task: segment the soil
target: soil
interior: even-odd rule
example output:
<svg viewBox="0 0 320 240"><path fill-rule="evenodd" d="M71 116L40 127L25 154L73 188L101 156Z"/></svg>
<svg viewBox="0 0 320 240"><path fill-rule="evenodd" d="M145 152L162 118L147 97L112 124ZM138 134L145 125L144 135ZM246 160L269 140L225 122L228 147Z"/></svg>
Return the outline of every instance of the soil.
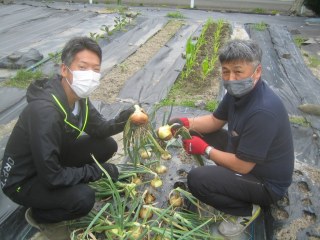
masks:
<svg viewBox="0 0 320 240"><path fill-rule="evenodd" d="M165 44L179 29L183 23L182 21L169 21L160 31L151 38L143 45L133 54L120 64L116 66L103 78L99 87L93 94L90 98L94 100L99 100L105 103L111 103L115 102L117 97L125 82L146 64Z"/></svg>
<svg viewBox="0 0 320 240"><path fill-rule="evenodd" d="M182 72L177 80L175 85L172 90L169 94L167 98L177 104L190 101L197 101L201 100L205 103L217 99L219 94L220 84L220 66L217 60L213 69L207 76L203 76L202 63L204 59L208 56L208 59L211 59L214 51L213 48L215 44L214 34L217 29L217 23L213 22L208 27L205 33L205 42L200 48L196 58L195 63L191 72L188 76L184 76ZM226 40L230 38L230 34L231 30L229 25L225 23L222 28L221 32L221 36L219 40L220 48Z"/></svg>

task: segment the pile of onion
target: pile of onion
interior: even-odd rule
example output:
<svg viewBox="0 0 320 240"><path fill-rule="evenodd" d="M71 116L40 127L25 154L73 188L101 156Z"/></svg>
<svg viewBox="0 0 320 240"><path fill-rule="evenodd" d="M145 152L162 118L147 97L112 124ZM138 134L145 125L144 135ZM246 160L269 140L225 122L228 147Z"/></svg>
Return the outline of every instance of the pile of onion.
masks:
<svg viewBox="0 0 320 240"><path fill-rule="evenodd" d="M129 119L131 123L133 123L135 125L142 125L147 123L148 121L148 116L142 108L138 105L134 105L135 110L133 114L131 115Z"/></svg>

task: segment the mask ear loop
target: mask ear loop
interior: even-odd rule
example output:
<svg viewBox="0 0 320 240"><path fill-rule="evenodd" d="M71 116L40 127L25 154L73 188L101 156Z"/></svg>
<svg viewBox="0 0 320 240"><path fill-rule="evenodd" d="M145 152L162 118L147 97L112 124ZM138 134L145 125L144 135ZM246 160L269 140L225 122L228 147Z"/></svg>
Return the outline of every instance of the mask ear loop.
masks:
<svg viewBox="0 0 320 240"><path fill-rule="evenodd" d="M261 66L261 64L260 62L256 67L250 78L254 81L253 82L254 86L259 79L255 80L252 78L253 76L256 72L260 64Z"/></svg>
<svg viewBox="0 0 320 240"><path fill-rule="evenodd" d="M72 75L73 75L73 71L66 65L68 64L63 63ZM70 81L65 77L66 80L69 86L71 87Z"/></svg>

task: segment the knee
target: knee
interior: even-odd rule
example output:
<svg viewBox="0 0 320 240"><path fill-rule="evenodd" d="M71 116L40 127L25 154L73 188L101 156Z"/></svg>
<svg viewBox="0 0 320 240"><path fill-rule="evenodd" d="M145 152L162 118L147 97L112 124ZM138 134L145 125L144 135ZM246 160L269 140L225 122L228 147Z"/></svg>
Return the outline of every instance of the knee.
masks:
<svg viewBox="0 0 320 240"><path fill-rule="evenodd" d="M110 152L116 153L118 150L118 145L116 141L112 138L111 137L107 139L107 146L109 150L110 148Z"/></svg>
<svg viewBox="0 0 320 240"><path fill-rule="evenodd" d="M195 194L199 188L201 184L201 179L203 179L202 174L200 168L195 168L191 170L190 171L187 176L187 184L189 189L192 194Z"/></svg>
<svg viewBox="0 0 320 240"><path fill-rule="evenodd" d="M74 194L75 204L75 212L77 212L78 217L84 216L88 214L90 212L94 205L95 201L95 193L93 189L88 186L84 184L82 185L80 185L80 189Z"/></svg>

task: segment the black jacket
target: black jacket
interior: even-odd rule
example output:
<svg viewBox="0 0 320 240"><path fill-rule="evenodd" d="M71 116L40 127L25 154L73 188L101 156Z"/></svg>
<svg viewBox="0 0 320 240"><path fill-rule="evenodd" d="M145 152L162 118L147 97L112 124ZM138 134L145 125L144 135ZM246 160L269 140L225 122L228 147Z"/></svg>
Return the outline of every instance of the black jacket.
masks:
<svg viewBox="0 0 320 240"><path fill-rule="evenodd" d="M27 91L27 100L28 104L21 114L12 132L5 149L1 171L1 186L5 192L10 192L15 190L26 182L37 175L48 188L54 188L74 185L80 183L85 183L99 179L102 173L95 163L78 168L61 166L60 161L61 152L80 135L84 124L86 124L83 130L89 135L98 138L104 138L113 135L122 131L124 124L118 123L117 119L106 121L103 117L94 107L88 99L80 99L82 118L82 126L78 126L78 121L72 114L68 104L67 97L61 84L60 78L58 77L50 80L40 80L35 82L30 85Z"/></svg>

